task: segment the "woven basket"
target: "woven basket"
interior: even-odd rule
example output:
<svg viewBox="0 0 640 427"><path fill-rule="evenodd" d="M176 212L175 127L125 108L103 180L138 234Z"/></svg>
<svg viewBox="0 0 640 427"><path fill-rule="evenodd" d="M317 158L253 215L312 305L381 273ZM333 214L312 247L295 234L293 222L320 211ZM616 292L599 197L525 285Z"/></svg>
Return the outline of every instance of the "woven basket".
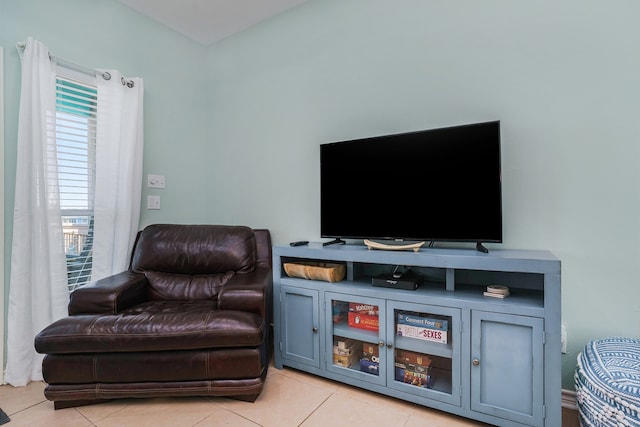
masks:
<svg viewBox="0 0 640 427"><path fill-rule="evenodd" d="M313 262L306 262L304 263L284 263L284 270L289 277L292 277L331 282L337 282L344 279L346 272L345 264Z"/></svg>

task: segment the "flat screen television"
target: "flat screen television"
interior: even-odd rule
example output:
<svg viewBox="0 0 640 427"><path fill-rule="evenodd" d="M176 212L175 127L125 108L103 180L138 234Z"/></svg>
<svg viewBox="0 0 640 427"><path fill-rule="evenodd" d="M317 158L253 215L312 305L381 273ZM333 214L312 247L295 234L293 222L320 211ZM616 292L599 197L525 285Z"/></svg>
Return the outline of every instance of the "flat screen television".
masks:
<svg viewBox="0 0 640 427"><path fill-rule="evenodd" d="M446 242L475 242L481 250L483 242L502 243L501 151L500 120L449 127L320 144L320 173L321 237L334 239L340 244L345 239Z"/></svg>

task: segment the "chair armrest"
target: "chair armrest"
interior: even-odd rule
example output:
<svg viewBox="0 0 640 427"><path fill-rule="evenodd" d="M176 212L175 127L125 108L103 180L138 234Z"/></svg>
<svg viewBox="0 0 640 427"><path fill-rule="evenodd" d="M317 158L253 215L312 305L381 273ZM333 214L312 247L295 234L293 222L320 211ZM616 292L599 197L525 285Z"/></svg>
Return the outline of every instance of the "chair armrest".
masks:
<svg viewBox="0 0 640 427"><path fill-rule="evenodd" d="M70 295L70 300L68 308L69 315L88 314L115 314L125 309L143 302L146 300L146 294L147 280L144 274L135 273L130 271L126 271L102 279L74 290Z"/></svg>
<svg viewBox="0 0 640 427"><path fill-rule="evenodd" d="M247 273L236 274L225 284L219 293L218 298L218 308L221 310L234 310L258 313L263 317L267 316L270 312L272 281L272 273L271 268L262 267L258 267L251 272Z"/></svg>

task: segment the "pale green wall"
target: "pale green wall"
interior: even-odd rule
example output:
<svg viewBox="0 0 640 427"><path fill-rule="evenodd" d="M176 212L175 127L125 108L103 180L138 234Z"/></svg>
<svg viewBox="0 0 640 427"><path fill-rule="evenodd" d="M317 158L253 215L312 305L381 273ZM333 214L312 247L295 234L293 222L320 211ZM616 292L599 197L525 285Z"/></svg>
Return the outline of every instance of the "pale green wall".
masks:
<svg viewBox="0 0 640 427"><path fill-rule="evenodd" d="M112 67L145 79L145 173L159 173L167 176L167 189L142 192L162 195L162 211L142 211L142 226L154 222L203 222L244 224L272 229L275 243L319 238L319 144L328 141L500 118L503 134L504 244L493 247L551 250L563 263L563 321L568 331L568 352L563 358L563 388L572 389L576 356L588 339L612 335L640 336L640 301L637 282L640 238L639 157L640 75L640 29L633 18L640 15L640 4L634 1L548 0L529 2L506 0L403 0L316 0L206 49L152 23L111 0L0 0L0 45L5 46L5 196L7 213L13 205L19 62L13 46L30 35L44 42L55 55L90 66ZM80 36L72 30L85 21ZM10 214L5 229L11 235Z"/></svg>
<svg viewBox="0 0 640 427"><path fill-rule="evenodd" d="M568 332L568 353L563 356L563 388L573 389L573 372L577 354L589 339L613 335L640 336L640 166L640 25L640 1L547 0L539 1L485 0L428 1L424 0L314 0L257 28L219 43L210 49L212 119L209 132L217 146L208 181L225 185L213 185L207 208L208 218L269 226L277 243L319 239L319 143L491 119L502 120L504 228L505 248L548 249L562 260L563 321ZM379 203L392 203L388 195L382 194ZM425 171L425 194L430 184Z"/></svg>

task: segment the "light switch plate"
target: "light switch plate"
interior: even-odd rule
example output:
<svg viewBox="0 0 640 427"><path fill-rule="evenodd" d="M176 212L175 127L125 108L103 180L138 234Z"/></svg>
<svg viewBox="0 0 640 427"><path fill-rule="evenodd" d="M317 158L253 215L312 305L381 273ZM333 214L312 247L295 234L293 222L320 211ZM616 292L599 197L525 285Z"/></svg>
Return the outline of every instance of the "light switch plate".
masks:
<svg viewBox="0 0 640 427"><path fill-rule="evenodd" d="M147 209L154 210L159 210L160 208L160 196L155 196L149 195L147 198Z"/></svg>
<svg viewBox="0 0 640 427"><path fill-rule="evenodd" d="M165 188L165 177L166 176L162 175L149 174L148 177L148 182L147 184L149 188Z"/></svg>

